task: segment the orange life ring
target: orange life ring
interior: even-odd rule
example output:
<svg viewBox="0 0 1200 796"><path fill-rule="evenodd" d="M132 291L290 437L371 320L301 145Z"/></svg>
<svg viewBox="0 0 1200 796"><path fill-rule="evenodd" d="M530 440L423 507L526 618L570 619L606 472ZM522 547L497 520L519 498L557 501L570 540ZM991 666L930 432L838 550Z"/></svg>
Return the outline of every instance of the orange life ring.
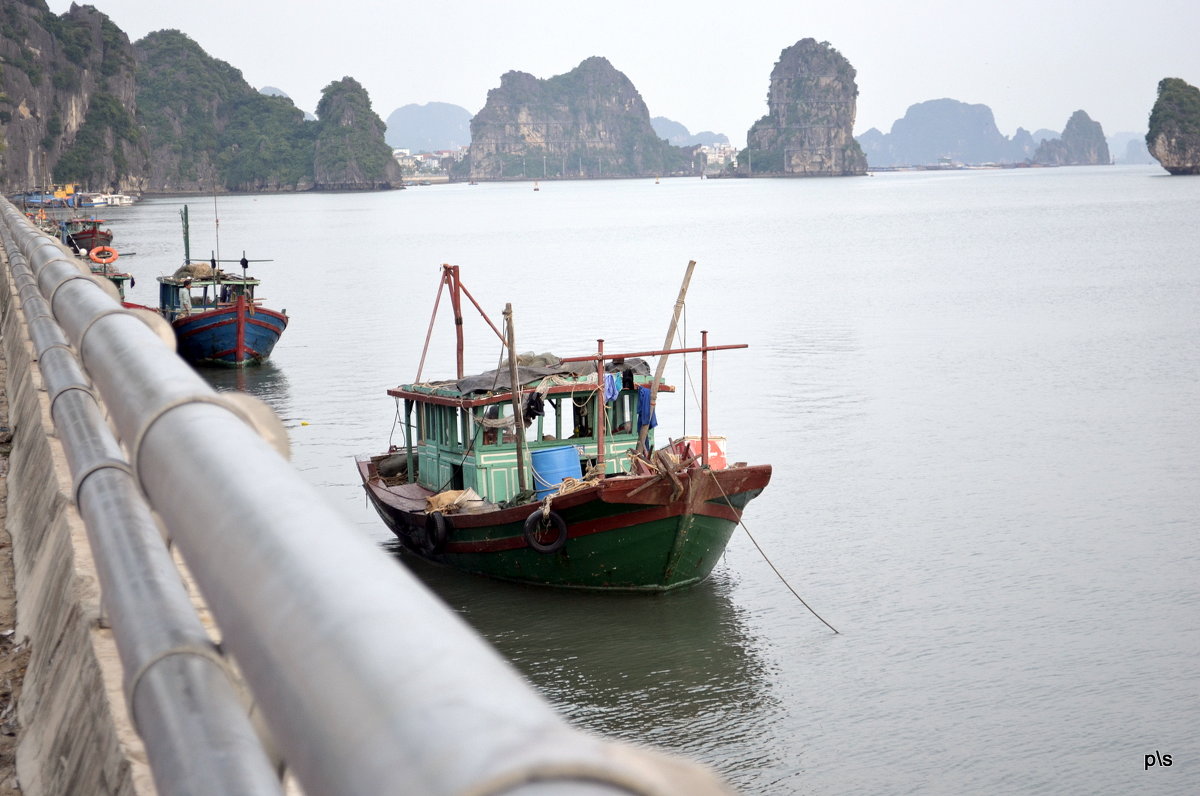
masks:
<svg viewBox="0 0 1200 796"><path fill-rule="evenodd" d="M105 265L116 261L119 256L118 252L113 248L106 246L100 246L92 249L89 253L89 258L94 262Z"/></svg>

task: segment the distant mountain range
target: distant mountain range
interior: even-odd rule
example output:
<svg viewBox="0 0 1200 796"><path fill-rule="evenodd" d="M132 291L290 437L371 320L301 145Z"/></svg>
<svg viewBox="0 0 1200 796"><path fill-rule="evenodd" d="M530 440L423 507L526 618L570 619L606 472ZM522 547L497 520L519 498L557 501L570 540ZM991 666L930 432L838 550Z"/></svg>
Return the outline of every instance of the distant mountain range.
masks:
<svg viewBox="0 0 1200 796"><path fill-rule="evenodd" d="M691 134L686 126L678 122L660 116L651 118L651 125L657 135L671 144L678 146L683 146L729 144L729 140L726 135L708 131Z"/></svg>
<svg viewBox="0 0 1200 796"><path fill-rule="evenodd" d="M1153 164L1157 162L1150 153L1147 147L1145 133L1119 132L1108 136L1108 147L1117 164Z"/></svg>
<svg viewBox="0 0 1200 796"><path fill-rule="evenodd" d="M1033 133L1019 127L1011 138L1002 135L996 126L991 108L982 104L970 104L947 98L918 103L909 107L904 117L893 124L889 134L872 128L856 138L866 154L870 167L886 167L930 165L948 161L971 165L990 163L1018 163L1039 161L1039 152L1046 156L1048 143L1061 138L1063 133L1042 128ZM1118 163L1152 163L1142 135L1135 133L1117 133L1107 138L1107 146L1113 160Z"/></svg>
<svg viewBox="0 0 1200 796"><path fill-rule="evenodd" d="M440 102L430 102L423 105L409 104L395 110L387 117L385 139L393 148L408 149L414 153L456 149L462 146L469 146L471 142L470 123L473 114L461 106Z"/></svg>
<svg viewBox="0 0 1200 796"><path fill-rule="evenodd" d="M1001 133L996 126L992 110L984 104L970 104L947 98L918 103L909 107L904 117L894 122L890 132L885 134L874 128L857 137L871 167L889 167L936 164L947 161L969 164L1025 162L1034 155L1040 142L1026 130L1019 128L1011 139ZM1047 137L1056 138L1057 132Z"/></svg>

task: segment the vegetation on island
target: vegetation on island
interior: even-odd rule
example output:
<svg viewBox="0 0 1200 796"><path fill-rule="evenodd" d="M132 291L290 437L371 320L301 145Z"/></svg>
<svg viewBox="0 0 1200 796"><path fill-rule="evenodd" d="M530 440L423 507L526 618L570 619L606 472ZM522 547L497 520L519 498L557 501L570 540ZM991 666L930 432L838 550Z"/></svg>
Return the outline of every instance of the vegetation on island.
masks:
<svg viewBox="0 0 1200 796"><path fill-rule="evenodd" d="M147 144L165 170L158 181L188 187L233 190L258 190L274 187L297 187L311 183L316 123L305 121L302 112L288 99L260 94L246 82L238 69L207 54L200 46L178 30L153 32L135 44L138 56L137 84L138 118L147 135Z"/></svg>
<svg viewBox="0 0 1200 796"><path fill-rule="evenodd" d="M1187 131L1194 135L1200 132L1200 89L1178 78L1165 78L1159 82L1157 99L1152 109L1149 120L1149 130L1146 137L1148 145L1161 134L1176 131Z"/></svg>
<svg viewBox="0 0 1200 796"><path fill-rule="evenodd" d="M310 120L285 96L264 94L249 86L238 69L205 53L201 47L180 31L158 31L135 43L138 56L137 93L139 121L146 131L152 158L151 187L162 185L178 190L216 190L239 191L378 188L389 187L401 179L390 149L384 141L382 123L372 111L365 89L350 77L327 85L318 109L318 120Z"/></svg>
<svg viewBox="0 0 1200 796"><path fill-rule="evenodd" d="M1200 174L1200 90L1179 78L1165 78L1159 82L1157 98L1150 115L1146 143L1151 154L1169 173L1177 175L1191 175Z"/></svg>
<svg viewBox="0 0 1200 796"><path fill-rule="evenodd" d="M381 185L401 182L402 177L391 148L385 141L385 127L381 119L372 109L368 93L357 81L349 76L325 86L317 108L318 130L314 148L315 187L338 190L353 186L347 183L377 182Z"/></svg>

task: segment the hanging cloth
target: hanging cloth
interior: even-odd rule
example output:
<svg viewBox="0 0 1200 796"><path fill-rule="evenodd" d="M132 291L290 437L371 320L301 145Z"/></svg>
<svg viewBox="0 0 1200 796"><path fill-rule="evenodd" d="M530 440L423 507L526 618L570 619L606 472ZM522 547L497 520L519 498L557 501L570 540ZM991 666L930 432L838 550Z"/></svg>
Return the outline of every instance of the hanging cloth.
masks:
<svg viewBox="0 0 1200 796"><path fill-rule="evenodd" d="M621 389L621 381L619 375L612 373L608 373L605 379L605 398L606 404L616 400Z"/></svg>
<svg viewBox="0 0 1200 796"><path fill-rule="evenodd" d="M648 426L654 429L657 425L656 412L652 411L651 402L651 390L647 387L643 386L638 388L638 423L639 429L643 426Z"/></svg>

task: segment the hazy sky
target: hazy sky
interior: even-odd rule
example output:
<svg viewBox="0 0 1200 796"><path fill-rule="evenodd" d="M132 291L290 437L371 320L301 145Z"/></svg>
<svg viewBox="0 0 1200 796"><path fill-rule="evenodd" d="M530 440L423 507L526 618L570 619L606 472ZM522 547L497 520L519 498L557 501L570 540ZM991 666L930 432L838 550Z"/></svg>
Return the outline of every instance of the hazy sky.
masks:
<svg viewBox="0 0 1200 796"><path fill-rule="evenodd" d="M983 4L967 0L764 1L756 0L671 2L612 0L591 4L529 0L404 3L393 0L206 0L187 3L158 0L93 0L134 41L152 31L171 28L183 31L208 53L237 67L253 87L274 86L288 94L300 108L313 112L325 85L349 75L365 86L381 119L403 104L443 101L477 112L504 72L517 69L543 79L569 71L589 56L602 55L633 81L653 116L667 116L696 132L712 129L743 145L748 127L765 113L769 75L782 49L807 36L833 44L858 71L857 135L874 126L886 132L911 104L946 97L990 106L1001 133L1011 136L1017 127L1061 129L1074 110L1083 109L1109 133L1144 131L1160 78L1174 76L1200 86L1200 1L1164 0L1154 3L1013 0ZM65 12L70 0L49 0L52 11Z"/></svg>

